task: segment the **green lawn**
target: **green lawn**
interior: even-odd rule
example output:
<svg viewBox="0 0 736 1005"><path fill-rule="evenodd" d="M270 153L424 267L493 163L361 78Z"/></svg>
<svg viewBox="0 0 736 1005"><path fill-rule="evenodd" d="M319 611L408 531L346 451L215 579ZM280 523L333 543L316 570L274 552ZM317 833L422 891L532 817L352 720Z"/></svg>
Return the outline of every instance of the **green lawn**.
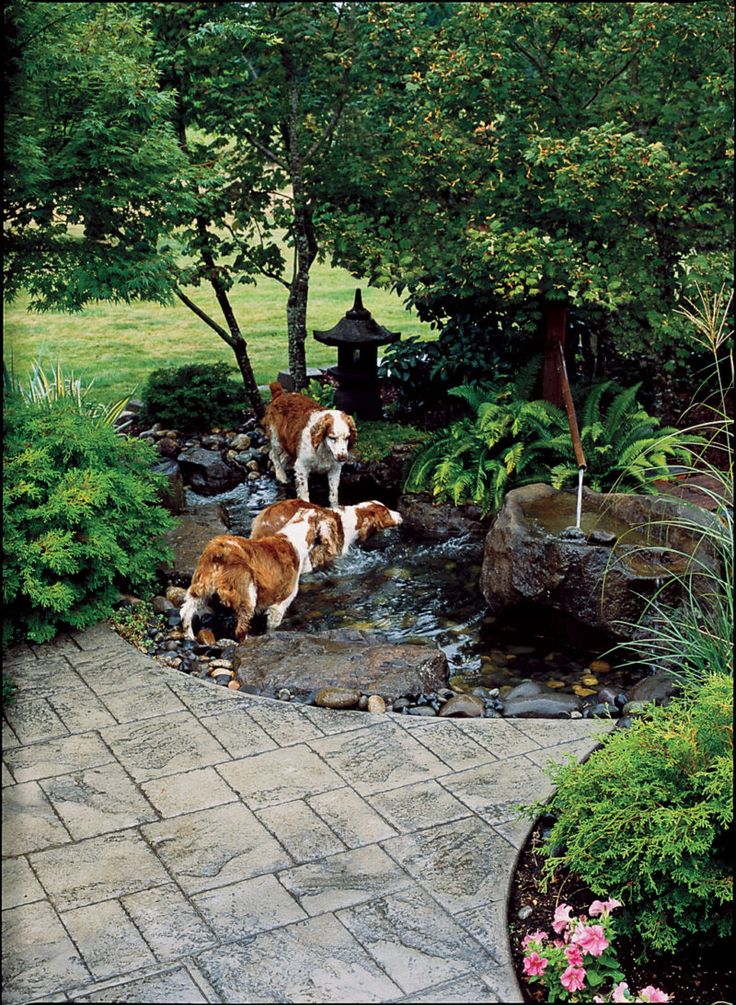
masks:
<svg viewBox="0 0 736 1005"><path fill-rule="evenodd" d="M46 371L59 360L64 370L87 382L94 379L95 397L106 402L140 390L149 372L162 365L223 360L235 366L233 354L223 341L177 300L170 308L148 303L131 305L100 303L77 315L28 312L28 298L20 297L4 308L5 341L4 358L7 364L12 358L16 374L25 378L42 351ZM404 308L397 295L383 290L369 289L346 271L315 262L311 274L308 320L307 362L310 367L335 364L337 350L314 341L311 331L331 328L352 305L355 288L362 287L364 306L388 329L432 339L436 333ZM264 385L275 378L279 370L288 368L285 313L286 289L274 280L264 278L255 286L239 286L232 291L232 304L248 344L257 382ZM188 289L187 294L219 323L224 323L210 288Z"/></svg>

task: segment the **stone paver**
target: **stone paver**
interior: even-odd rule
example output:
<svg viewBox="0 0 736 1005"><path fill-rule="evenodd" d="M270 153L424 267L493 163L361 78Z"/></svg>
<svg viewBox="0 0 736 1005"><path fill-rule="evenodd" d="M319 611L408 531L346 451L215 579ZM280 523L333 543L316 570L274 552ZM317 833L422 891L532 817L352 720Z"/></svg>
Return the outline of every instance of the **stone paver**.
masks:
<svg viewBox="0 0 736 1005"><path fill-rule="evenodd" d="M507 941L505 905L516 856L532 825L517 806L537 802L551 791L546 762L586 758L610 723L579 720L433 720L336 712L242 695L158 666L101 624L42 646L19 646L6 661L18 684L18 700L3 722L3 1001L15 1005L39 1001L118 1002L521 1002Z"/></svg>
<svg viewBox="0 0 736 1005"><path fill-rule="evenodd" d="M155 961L154 957L135 926L117 901L110 901L70 910L63 915L64 924L72 937L92 975L98 979L110 977L122 971L136 969L142 965Z"/></svg>
<svg viewBox="0 0 736 1005"><path fill-rule="evenodd" d="M142 832L166 867L186 893L195 893L281 868L291 863L291 858L248 808L237 802L223 805L172 818L142 827Z"/></svg>
<svg viewBox="0 0 736 1005"><path fill-rule="evenodd" d="M15 856L71 841L70 836L37 782L32 781L12 786L3 794L2 815L2 856Z"/></svg>
<svg viewBox="0 0 736 1005"><path fill-rule="evenodd" d="M37 998L44 1000L46 995L60 992L89 978L89 973L52 906L46 901L39 902L4 910L2 921L3 960L2 965L3 1001L18 1002Z"/></svg>

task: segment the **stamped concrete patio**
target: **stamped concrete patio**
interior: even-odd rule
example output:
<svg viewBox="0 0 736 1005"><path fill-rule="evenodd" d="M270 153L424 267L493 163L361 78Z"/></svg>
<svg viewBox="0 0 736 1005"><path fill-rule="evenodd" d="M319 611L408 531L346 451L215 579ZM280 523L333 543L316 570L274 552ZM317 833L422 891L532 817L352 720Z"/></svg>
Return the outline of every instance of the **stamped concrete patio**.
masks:
<svg viewBox="0 0 736 1005"><path fill-rule="evenodd" d="M157 666L102 624L52 644L15 649L6 664L19 686L16 702L6 713L3 737L3 1002L521 1002L510 960L504 907L517 853L532 825L517 816L517 804L539 800L551 791L543 767L550 758L586 757L609 724L584 720L443 720L325 710L250 697Z"/></svg>

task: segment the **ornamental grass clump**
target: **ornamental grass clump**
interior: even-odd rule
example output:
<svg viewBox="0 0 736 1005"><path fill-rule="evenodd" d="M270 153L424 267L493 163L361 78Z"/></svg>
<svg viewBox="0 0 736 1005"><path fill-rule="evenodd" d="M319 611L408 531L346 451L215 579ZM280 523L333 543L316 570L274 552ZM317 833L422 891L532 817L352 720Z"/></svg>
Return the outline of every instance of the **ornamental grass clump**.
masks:
<svg viewBox="0 0 736 1005"><path fill-rule="evenodd" d="M172 525L172 519L157 501L163 480L150 470L158 455L146 444L117 436L113 428L80 411L72 398L30 404L15 395L9 395L4 416L4 568L3 587L4 615L3 644L22 638L44 643L63 628L81 629L109 615L122 587L142 591L152 580L157 564L171 556L160 535Z"/></svg>
<svg viewBox="0 0 736 1005"><path fill-rule="evenodd" d="M579 877L597 896L610 895L627 904L622 923L626 931L635 931L646 950L673 952L690 938L724 937L729 933L732 884L729 834L733 818L733 709L732 676L713 673L662 708L653 706L646 717L601 739L602 744L585 763L558 765L548 769L557 790L543 810L557 818L542 849L547 881L561 868Z"/></svg>
<svg viewBox="0 0 736 1005"><path fill-rule="evenodd" d="M664 669L684 686L697 687L703 678L715 672L733 675L734 602L733 423L730 415L734 384L734 361L729 350L732 332L728 325L732 297L723 290L710 296L700 292L700 304L690 303L680 311L693 325L698 346L711 352L712 362L699 389L706 400L693 402L684 417L694 412L698 419L680 433L688 452L679 473L686 480L687 497L682 500L675 515L653 523L661 539L688 536L694 545L691 553L678 552L685 570L672 578L680 588L681 601L673 605L668 582L650 598L640 624L623 625L636 640L634 658L628 662L646 665L655 672Z"/></svg>

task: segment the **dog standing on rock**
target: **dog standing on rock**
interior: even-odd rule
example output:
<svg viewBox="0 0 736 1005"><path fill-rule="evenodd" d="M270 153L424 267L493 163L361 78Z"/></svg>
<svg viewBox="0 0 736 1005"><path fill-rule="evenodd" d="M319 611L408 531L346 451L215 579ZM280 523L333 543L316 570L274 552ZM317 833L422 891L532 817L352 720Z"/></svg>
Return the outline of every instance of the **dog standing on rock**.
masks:
<svg viewBox="0 0 736 1005"><path fill-rule="evenodd" d="M273 399L266 409L263 424L271 443L270 454L277 480L282 483L288 483L287 466L293 465L298 499L309 501L308 479L311 472L326 473L329 487L329 504L333 509L339 505L338 490L343 463L348 460L349 450L357 440L357 429L351 416L341 410L325 408L308 396L284 391L280 384L274 382L269 385Z"/></svg>

